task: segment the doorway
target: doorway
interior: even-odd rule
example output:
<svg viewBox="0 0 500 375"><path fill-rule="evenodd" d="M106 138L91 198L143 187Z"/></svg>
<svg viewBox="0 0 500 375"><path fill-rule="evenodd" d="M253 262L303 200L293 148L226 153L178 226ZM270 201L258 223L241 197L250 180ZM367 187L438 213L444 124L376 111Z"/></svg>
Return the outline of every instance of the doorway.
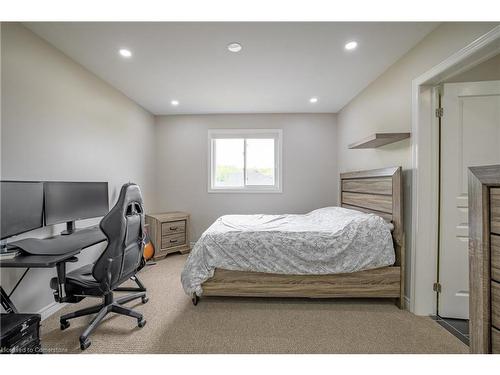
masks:
<svg viewBox="0 0 500 375"><path fill-rule="evenodd" d="M438 258L440 215L440 181L439 160L440 138L435 111L439 106L435 88L445 83L455 83L448 80L470 70L500 53L500 26L497 26L448 58L413 80L412 85L412 151L411 208L412 212L410 244L409 249L410 270L409 289L409 310L418 315L436 315L438 311L437 290L440 281L438 278Z"/></svg>
<svg viewBox="0 0 500 375"><path fill-rule="evenodd" d="M437 296L438 316L457 319L469 319L468 243L468 167L474 166L500 164L500 80L495 81L446 83L442 86L441 97L442 116L440 122L440 224L438 274L439 283Z"/></svg>
<svg viewBox="0 0 500 375"><path fill-rule="evenodd" d="M439 133L439 198L438 219L439 227L437 271L437 280L433 287L436 293L436 315L438 322L463 341L468 341L469 295L468 249L468 168L472 166L500 164L500 55L497 55L455 79L451 79L439 86L436 115L438 119ZM464 81L468 77L472 79L485 79L481 81Z"/></svg>

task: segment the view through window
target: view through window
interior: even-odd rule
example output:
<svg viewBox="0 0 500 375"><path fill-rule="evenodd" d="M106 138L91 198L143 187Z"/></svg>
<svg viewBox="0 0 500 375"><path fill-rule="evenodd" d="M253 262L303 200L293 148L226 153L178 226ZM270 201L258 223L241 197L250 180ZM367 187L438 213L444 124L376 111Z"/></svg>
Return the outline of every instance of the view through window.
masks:
<svg viewBox="0 0 500 375"><path fill-rule="evenodd" d="M226 131L220 133L214 132L210 135L211 174L211 190L271 191L279 191L279 163L281 131L274 131L260 132L240 130L232 134Z"/></svg>

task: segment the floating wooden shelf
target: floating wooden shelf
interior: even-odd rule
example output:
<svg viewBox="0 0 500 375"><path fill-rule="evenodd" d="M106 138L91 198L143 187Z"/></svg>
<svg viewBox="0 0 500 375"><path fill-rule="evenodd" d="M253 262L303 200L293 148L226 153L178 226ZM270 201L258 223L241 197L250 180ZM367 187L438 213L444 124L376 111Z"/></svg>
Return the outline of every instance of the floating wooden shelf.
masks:
<svg viewBox="0 0 500 375"><path fill-rule="evenodd" d="M411 133L376 133L360 141L353 143L348 146L349 149L362 149L375 148L392 143L403 140L404 139L409 138Z"/></svg>

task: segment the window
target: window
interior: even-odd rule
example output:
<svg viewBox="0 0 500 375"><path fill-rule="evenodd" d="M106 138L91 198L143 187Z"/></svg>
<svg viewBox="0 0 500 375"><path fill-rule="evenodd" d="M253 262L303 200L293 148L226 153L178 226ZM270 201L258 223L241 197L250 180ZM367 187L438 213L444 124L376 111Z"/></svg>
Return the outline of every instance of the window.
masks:
<svg viewBox="0 0 500 375"><path fill-rule="evenodd" d="M225 129L223 130L209 130L209 192L281 192L281 144L282 130L278 129Z"/></svg>

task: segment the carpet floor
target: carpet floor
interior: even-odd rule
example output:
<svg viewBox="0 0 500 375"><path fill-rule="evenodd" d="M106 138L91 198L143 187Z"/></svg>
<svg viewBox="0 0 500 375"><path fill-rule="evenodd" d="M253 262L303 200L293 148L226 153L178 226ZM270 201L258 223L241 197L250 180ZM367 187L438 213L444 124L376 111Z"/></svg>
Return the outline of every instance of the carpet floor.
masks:
<svg viewBox="0 0 500 375"><path fill-rule="evenodd" d="M91 337L92 345L83 353L468 353L468 347L446 330L428 317L421 317L398 309L391 300L319 300L297 299L233 298L202 298L197 306L193 306L189 297L184 294L180 282L180 274L187 255L172 255L140 271L139 276L148 289L149 302L143 306L139 300L126 304L144 314L147 321L146 327L138 328L135 319L110 313ZM78 337L91 319L87 317L73 319L68 329L60 332L59 315L95 304L98 300L88 298L80 303L67 306L42 322L42 341L45 352L68 353L80 353Z"/></svg>

